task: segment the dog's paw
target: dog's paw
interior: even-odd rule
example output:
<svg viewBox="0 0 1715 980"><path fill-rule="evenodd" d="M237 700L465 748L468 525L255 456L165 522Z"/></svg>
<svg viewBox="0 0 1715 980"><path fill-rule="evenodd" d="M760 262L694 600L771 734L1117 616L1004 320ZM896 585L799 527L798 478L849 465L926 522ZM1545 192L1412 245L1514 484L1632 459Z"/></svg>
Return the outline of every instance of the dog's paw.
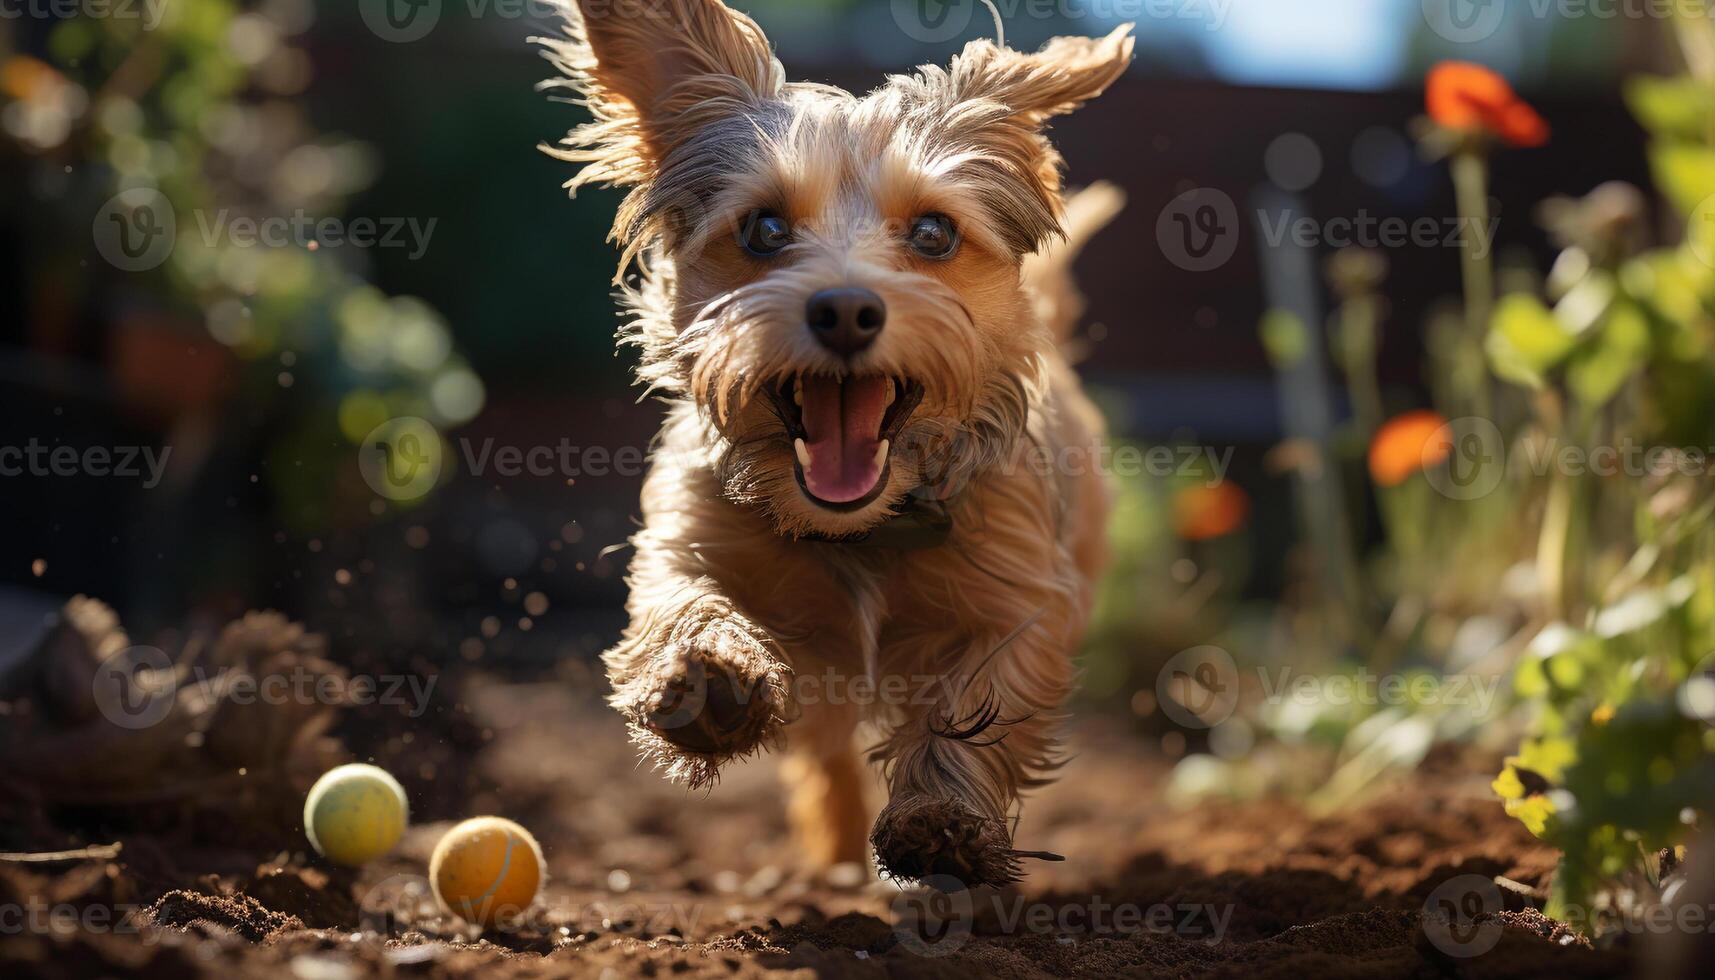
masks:
<svg viewBox="0 0 1715 980"><path fill-rule="evenodd" d="M1002 821L979 814L960 800L912 795L891 800L878 818L871 838L878 866L894 879L920 881L948 890L955 883L967 888L985 884L999 887L1020 879L1018 854L1012 849L1010 837Z"/></svg>
<svg viewBox="0 0 1715 980"><path fill-rule="evenodd" d="M614 693L613 703L631 722L634 739L666 769L669 777L695 785L711 783L724 761L753 752L774 738L786 718L789 671L774 655L765 636L756 627L733 615L718 618L688 617L675 624L651 654L643 671Z"/></svg>

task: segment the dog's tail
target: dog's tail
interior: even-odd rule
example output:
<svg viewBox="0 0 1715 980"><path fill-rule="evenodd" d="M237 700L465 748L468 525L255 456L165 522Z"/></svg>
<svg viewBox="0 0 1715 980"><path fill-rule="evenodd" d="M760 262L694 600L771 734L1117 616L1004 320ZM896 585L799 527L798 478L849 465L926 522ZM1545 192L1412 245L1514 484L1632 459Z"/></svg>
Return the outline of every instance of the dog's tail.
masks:
<svg viewBox="0 0 1715 980"><path fill-rule="evenodd" d="M1049 328L1057 343L1066 347L1085 310L1085 298L1077 287L1072 271L1073 262L1091 238L1114 219L1125 206L1125 193L1109 182L1097 182L1070 195L1065 206L1065 237L1026 259L1022 273L1026 288L1032 292L1037 315Z"/></svg>

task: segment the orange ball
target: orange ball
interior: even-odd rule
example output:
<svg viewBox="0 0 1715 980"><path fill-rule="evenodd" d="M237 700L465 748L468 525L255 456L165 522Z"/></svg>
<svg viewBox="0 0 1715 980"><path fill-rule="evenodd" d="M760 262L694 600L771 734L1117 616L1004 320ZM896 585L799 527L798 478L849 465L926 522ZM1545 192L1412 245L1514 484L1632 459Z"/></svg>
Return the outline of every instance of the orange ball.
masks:
<svg viewBox="0 0 1715 980"><path fill-rule="evenodd" d="M430 861L429 876L436 896L445 908L471 923L489 927L506 924L517 919L532 902L546 873L540 846L525 828L505 818L487 816L467 819L448 831L437 844Z"/></svg>

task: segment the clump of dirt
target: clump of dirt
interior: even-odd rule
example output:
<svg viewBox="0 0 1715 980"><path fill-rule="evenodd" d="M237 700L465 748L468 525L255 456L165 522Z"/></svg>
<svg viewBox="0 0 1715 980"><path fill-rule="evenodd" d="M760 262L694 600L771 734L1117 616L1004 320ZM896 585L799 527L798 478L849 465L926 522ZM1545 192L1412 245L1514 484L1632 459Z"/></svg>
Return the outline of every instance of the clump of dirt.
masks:
<svg viewBox="0 0 1715 980"><path fill-rule="evenodd" d="M158 924L182 929L207 931L210 926L230 931L251 942L260 943L270 940L283 931L305 928L304 923L295 916L270 910L259 901L247 895L221 896L205 894L176 889L160 897L149 909L149 916Z"/></svg>

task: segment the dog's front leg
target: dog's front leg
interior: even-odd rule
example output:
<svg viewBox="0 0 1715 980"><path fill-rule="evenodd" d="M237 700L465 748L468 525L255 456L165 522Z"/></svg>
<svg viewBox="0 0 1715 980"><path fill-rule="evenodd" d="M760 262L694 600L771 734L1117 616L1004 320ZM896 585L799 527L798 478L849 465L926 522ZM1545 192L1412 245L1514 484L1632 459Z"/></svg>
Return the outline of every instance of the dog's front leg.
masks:
<svg viewBox="0 0 1715 980"><path fill-rule="evenodd" d="M632 571L631 622L622 639L604 658L613 692L608 700L628 721L633 740L673 778L697 787L714 781L723 762L751 752L774 739L787 714L791 672L772 637L743 614L713 578L673 575L674 561L659 552L668 546L645 532L637 538L639 552Z"/></svg>
<svg viewBox="0 0 1715 980"><path fill-rule="evenodd" d="M949 637L931 638L925 645L944 650L961 643L973 652L962 662L982 665L973 672L953 671L934 678L924 695L916 697L872 755L885 763L889 800L875 824L871 840L879 866L897 879L927 880L939 887L1007 884L1019 878L1019 859L1029 853L1014 850L1007 817L1020 791L1044 783L1058 763L1060 709L1071 688L1072 670L1065 644L1046 633L1028 631L1010 641L1011 648L990 659L993 641L978 643Z"/></svg>

